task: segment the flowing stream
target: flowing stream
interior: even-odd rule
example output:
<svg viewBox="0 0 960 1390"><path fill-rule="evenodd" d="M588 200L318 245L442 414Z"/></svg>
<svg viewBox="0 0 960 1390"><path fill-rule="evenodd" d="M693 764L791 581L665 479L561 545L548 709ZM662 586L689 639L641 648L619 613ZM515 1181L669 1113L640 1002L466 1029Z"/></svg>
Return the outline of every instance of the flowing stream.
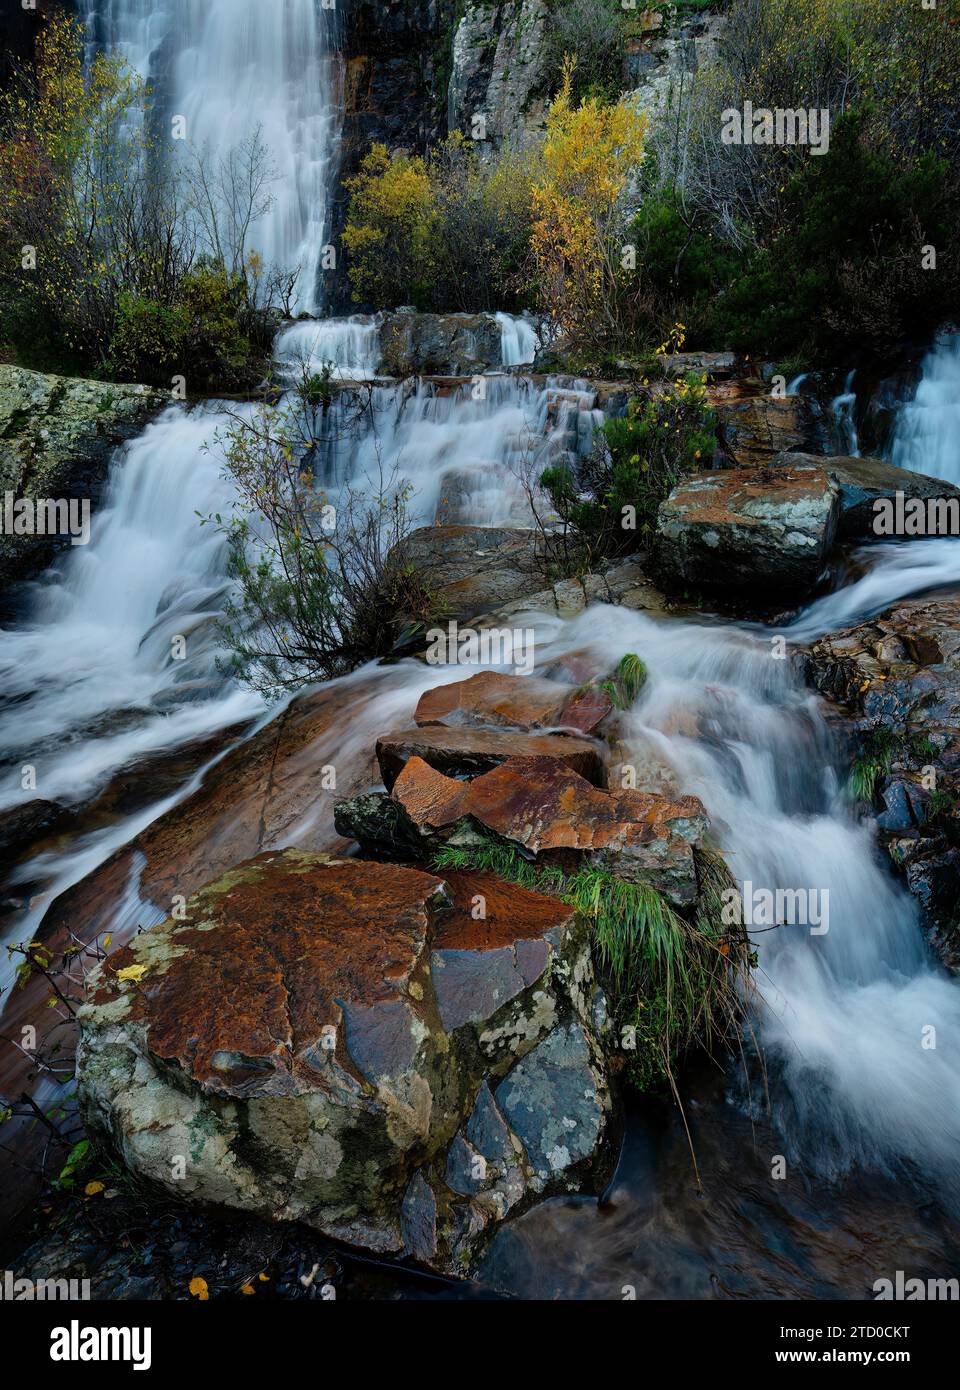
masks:
<svg viewBox="0 0 960 1390"><path fill-rule="evenodd" d="M608 665L633 650L646 662L651 678L627 717L627 753L642 786L670 787L702 797L736 878L760 888L829 893L828 930L788 925L755 935L760 960L745 1063L692 1075L684 1096L705 1194L699 1195L677 1110L646 1100L631 1107L620 1166L607 1197L548 1201L499 1233L485 1264L490 1278L524 1296L615 1297L628 1284L641 1296L865 1297L874 1279L895 1272L948 1274L958 1257L949 1225L960 1197L960 991L927 954L912 901L884 869L869 829L855 820L822 704L771 651L768 633L709 621L660 620L596 604L571 621L535 612L540 668L565 652L589 647ZM115 456L89 547L72 551L22 596L19 620L4 634L0 665L1 811L21 800L23 765L37 765L35 796L80 808L94 805L106 785L154 755L200 744L182 780L122 811L84 822L13 872L25 895L5 928L7 941L33 933L49 903L199 783L227 747L273 715L218 670L216 621L227 583L223 536L198 518L230 507L215 440L220 417L215 406L169 409ZM513 370L466 383L379 383L375 319L295 323L277 343L280 362L330 363L341 382L316 467L328 487L361 486L382 465L411 479L417 520L529 525L524 482L558 451L585 452L601 415L587 383L541 385ZM304 264L315 287L335 122L321 70L331 53L314 0L282 0L283 22L259 0L88 0L91 33L164 82L169 110L185 114L194 139L223 148L256 111L282 174L264 252L281 264ZM794 643L861 621L902 597L960 581L960 541L937 540L867 548L862 578L810 605L783 633ZM960 483L960 338L944 338L927 357L914 402L901 407L891 461ZM463 674L410 662L366 669L343 683L343 738L369 749L377 733L406 721L425 686ZM536 345L530 324L499 315L504 367L530 362ZM787 1159L783 1181L769 1177L776 1156ZM297 842L313 827L305 820L283 842ZM933 1026L938 1047L921 1046Z"/></svg>

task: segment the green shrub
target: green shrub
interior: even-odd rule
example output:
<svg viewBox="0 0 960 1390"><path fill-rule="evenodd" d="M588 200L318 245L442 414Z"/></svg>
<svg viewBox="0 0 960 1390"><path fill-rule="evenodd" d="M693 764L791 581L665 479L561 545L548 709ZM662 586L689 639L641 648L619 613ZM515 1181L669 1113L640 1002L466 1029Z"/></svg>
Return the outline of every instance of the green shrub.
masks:
<svg viewBox="0 0 960 1390"><path fill-rule="evenodd" d="M117 314L106 366L110 375L121 380L142 381L152 384L166 382L180 360L187 329L187 321L184 311L123 291L118 298Z"/></svg>
<svg viewBox="0 0 960 1390"><path fill-rule="evenodd" d="M575 473L568 464L545 469L540 479L563 525L563 542L553 548L578 557L583 568L593 568L599 560L636 549L640 536L655 529L658 506L684 475L710 465L716 445L716 419L707 405L704 378L691 372L647 396L630 398L625 416L607 420L592 454Z"/></svg>

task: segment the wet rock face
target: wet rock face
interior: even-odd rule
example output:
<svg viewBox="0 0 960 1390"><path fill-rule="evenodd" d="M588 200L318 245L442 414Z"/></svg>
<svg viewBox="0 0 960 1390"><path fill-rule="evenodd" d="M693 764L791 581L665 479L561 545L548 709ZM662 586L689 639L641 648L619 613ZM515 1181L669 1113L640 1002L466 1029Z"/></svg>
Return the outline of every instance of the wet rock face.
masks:
<svg viewBox="0 0 960 1390"><path fill-rule="evenodd" d="M137 432L149 416L169 403L169 397L146 386L115 384L44 374L0 364L0 503L8 491L16 499L75 499L97 503L112 448ZM15 535L4 529L0 537L0 584L21 578L42 568L59 548L70 544L70 536Z"/></svg>
<svg viewBox="0 0 960 1390"><path fill-rule="evenodd" d="M402 378L414 375L468 376L502 364L501 328L492 314L442 314L396 311L384 315L380 324L381 368L383 373Z"/></svg>
<svg viewBox="0 0 960 1390"><path fill-rule="evenodd" d="M587 739L563 735L529 734L511 730L429 727L401 731L383 736L377 741L376 750L384 785L389 792L410 758L417 757L447 776L468 777L487 771L512 757L521 756L555 756L592 784L601 785L604 779L604 766L597 744Z"/></svg>
<svg viewBox="0 0 960 1390"><path fill-rule="evenodd" d="M830 425L818 400L812 395L773 396L759 379L740 377L708 388L708 397L718 419L718 432L722 446L738 468L769 467L778 454L803 453L818 455L831 451Z"/></svg>
<svg viewBox="0 0 960 1390"><path fill-rule="evenodd" d="M895 502L898 493L905 500L960 499L960 490L947 482L899 468L881 459L866 457L832 457L825 459L803 454L784 454L774 460L774 467L823 467L840 488L840 510L839 535L844 538L869 540L883 534L874 527L878 517L874 506L878 501Z"/></svg>
<svg viewBox="0 0 960 1390"><path fill-rule="evenodd" d="M525 594L533 594L543 588L543 575L537 560L536 538L534 532L508 528L451 525L422 527L414 531L404 542L404 556L423 576L444 613L452 620L464 621Z"/></svg>
<svg viewBox="0 0 960 1390"><path fill-rule="evenodd" d="M810 589L822 575L839 524L841 491L825 469L803 465L758 471L739 469L691 477L676 487L661 505L658 515L658 556L663 572L675 581L705 587L799 595Z"/></svg>
<svg viewBox="0 0 960 1390"><path fill-rule="evenodd" d="M528 1197L575 1182L601 1158L611 1107L600 1040L590 1020L598 1011L587 924L565 904L480 874L433 875L416 869L288 851L259 855L193 896L182 920L171 918L111 955L91 977L80 1019L79 1086L87 1125L108 1137L132 1171L181 1197L235 1208L269 1219L299 1219L330 1236L370 1250L405 1254L432 1267L457 1272L467 1269L487 1228ZM529 1053L540 1079L527 1110L514 1116L525 1142L493 1098L493 1091ZM559 1128L576 1136L543 1175L543 1157L529 1135ZM558 1079L536 1059L538 1046L555 1037L546 1055ZM576 1095L559 1086L580 1070Z"/></svg>
<svg viewBox="0 0 960 1390"><path fill-rule="evenodd" d="M960 599L954 597L907 602L859 626L820 639L811 646L807 660L808 679L822 693L849 712L854 756L877 771L870 804L862 808L875 817L880 841L920 906L922 920L932 947L951 970L960 971L960 928L957 909L960 887Z"/></svg>
<svg viewBox="0 0 960 1390"><path fill-rule="evenodd" d="M543 0L495 0L495 4L468 4L453 34L452 63L447 100L448 128L475 137L474 118L482 117L485 137L495 147L507 141L521 143L535 134L542 122L545 111L549 74L545 46L546 28L549 23L549 5Z"/></svg>

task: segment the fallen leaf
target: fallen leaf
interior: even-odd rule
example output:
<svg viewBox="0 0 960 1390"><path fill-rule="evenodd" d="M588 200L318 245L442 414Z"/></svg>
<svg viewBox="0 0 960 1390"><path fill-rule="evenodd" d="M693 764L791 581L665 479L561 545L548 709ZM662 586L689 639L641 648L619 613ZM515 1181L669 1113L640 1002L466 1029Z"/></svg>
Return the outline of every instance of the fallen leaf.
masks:
<svg viewBox="0 0 960 1390"><path fill-rule="evenodd" d="M207 1282L201 1276L195 1276L190 1280L189 1287L189 1292L201 1301L205 1301L209 1299L209 1295Z"/></svg>
<svg viewBox="0 0 960 1390"><path fill-rule="evenodd" d="M251 1283L245 1283L241 1288L241 1292L245 1295L255 1295L255 1290Z"/></svg>
<svg viewBox="0 0 960 1390"><path fill-rule="evenodd" d="M105 1190L105 1185L99 1181L90 1181L85 1187L84 1192L87 1197L92 1197Z"/></svg>
<svg viewBox="0 0 960 1390"><path fill-rule="evenodd" d="M146 972L147 967L141 964L125 967L117 972L117 979L121 981L130 980L137 983L141 980Z"/></svg>

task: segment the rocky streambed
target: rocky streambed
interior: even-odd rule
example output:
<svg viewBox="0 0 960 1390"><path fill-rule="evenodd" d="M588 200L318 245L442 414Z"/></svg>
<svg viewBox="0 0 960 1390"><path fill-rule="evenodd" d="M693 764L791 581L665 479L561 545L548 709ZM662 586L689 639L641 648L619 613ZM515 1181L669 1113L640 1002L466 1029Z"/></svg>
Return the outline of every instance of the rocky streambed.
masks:
<svg viewBox="0 0 960 1390"><path fill-rule="evenodd" d="M729 362L709 362L722 439L713 469L673 491L647 550L586 579L546 582L533 532L432 519L411 544L457 620L479 630L517 627L535 633L536 673L431 666L420 652L299 694L274 713L239 701L206 666L135 691L133 730L163 719L175 758L152 766L137 742L124 754L115 715L92 796L53 786L4 810L13 919L54 953L88 942L99 956L78 1021L66 1020L59 1045L78 1050L84 1122L123 1165L89 1196L63 1193L39 1222L24 1268L98 1270L102 1296L175 1296L191 1262L228 1296L256 1269L287 1296L310 1296L319 1277L369 1293L342 1260L384 1261L488 1290L610 1297L610 1278L708 1296L774 1287L787 1295L861 1294L876 1256L862 1240L845 1264L835 1248L873 1212L892 1259L898 1222L930 1269L950 1255L953 1125L941 1102L958 1084L942 1052L922 1077L902 1059L918 1019L953 1020L958 856L953 813L957 721L953 627L954 540L865 546L877 498L953 496L953 485L874 460L829 454L828 418L816 401L737 393ZM834 918L822 945L788 922L754 940L760 964L747 1066L683 1079L684 1117L654 1092L638 1101L624 1081L634 1058L618 1025L590 913L559 894L508 881L468 860L491 843L546 875L587 868L654 889L681 916L698 912L707 858L724 857L735 882L830 891ZM595 411L623 409L623 387L537 383L536 426L550 446L578 450ZM188 593L158 602L162 564L130 622L139 639L116 669L129 684L156 612L210 609L223 582L213 556L202 572L207 600ZM210 421L173 411L154 421L110 483L114 526L129 527L120 473L149 463L164 439L191 445ZM516 396L474 404L456 381L436 409L445 429L517 410ZM22 1052L7 1059L2 1092L54 1098L51 1083ZM5 1033L34 1019L47 990L40 978L4 998ZM625 652L646 665L647 685L616 709L609 685ZM913 1171L909 1198L872 1177L870 1153L886 1171ZM787 1228L798 1248L775 1270L762 1250ZM143 1258L167 1220L179 1231L176 1254ZM796 1179L786 1190L770 1185L770 1158L785 1151ZM141 1233L135 1248L107 1249L124 1220ZM206 731L190 745L178 720L201 712ZM755 1232L736 1226L739 1200L755 1203ZM769 1105L756 1089L761 1057L773 1082ZM563 1232L581 1249L581 1273L570 1267ZM221 1232L229 1254L213 1257L210 1232ZM824 1201L830 1238L814 1235ZM35 689L18 699L43 714ZM63 693L77 703L76 672Z"/></svg>

